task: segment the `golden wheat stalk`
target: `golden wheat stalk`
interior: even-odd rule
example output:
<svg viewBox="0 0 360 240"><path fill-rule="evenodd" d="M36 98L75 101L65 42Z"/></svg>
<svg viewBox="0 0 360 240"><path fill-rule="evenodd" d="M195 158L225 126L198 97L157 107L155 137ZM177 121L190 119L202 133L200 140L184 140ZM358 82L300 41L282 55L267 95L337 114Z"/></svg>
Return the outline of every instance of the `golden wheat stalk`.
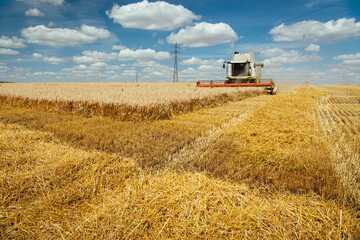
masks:
<svg viewBox="0 0 360 240"><path fill-rule="evenodd" d="M225 93L217 95L206 96L201 98L196 98L185 100L172 101L168 103L150 104L145 106L141 105L135 105L111 103L104 103L84 101L66 101L42 99L35 99L17 96L0 95L0 103L6 104L12 106L19 107L34 108L39 110L53 112L63 114L78 114L86 116L97 116L110 117L117 120L128 121L158 120L163 119L169 119L174 115L187 113L205 107L212 107L220 105L230 101L237 101L262 94L262 90L250 90L248 91L240 91L229 94Z"/></svg>

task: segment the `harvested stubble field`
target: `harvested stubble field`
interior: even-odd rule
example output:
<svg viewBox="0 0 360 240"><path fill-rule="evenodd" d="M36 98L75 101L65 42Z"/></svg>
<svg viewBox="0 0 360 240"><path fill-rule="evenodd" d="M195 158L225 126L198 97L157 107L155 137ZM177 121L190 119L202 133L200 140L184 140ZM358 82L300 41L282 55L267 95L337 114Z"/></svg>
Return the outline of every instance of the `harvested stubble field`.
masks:
<svg viewBox="0 0 360 240"><path fill-rule="evenodd" d="M91 239L95 238L112 239L209 239L245 238L286 239L360 239L359 185L360 113L360 86L318 86L314 88L307 86L295 88L286 84L282 90L280 84L280 94L275 97L244 89L226 94L239 96L214 104L206 104L181 112L173 112L168 119L141 121L137 119L119 120L111 116L81 114L74 112L55 111L24 103L23 99L16 104L13 96L5 96L0 103L0 237L4 239ZM210 102L219 98L216 94L208 98ZM203 89L211 94L212 89ZM7 97L14 100L6 101Z"/></svg>

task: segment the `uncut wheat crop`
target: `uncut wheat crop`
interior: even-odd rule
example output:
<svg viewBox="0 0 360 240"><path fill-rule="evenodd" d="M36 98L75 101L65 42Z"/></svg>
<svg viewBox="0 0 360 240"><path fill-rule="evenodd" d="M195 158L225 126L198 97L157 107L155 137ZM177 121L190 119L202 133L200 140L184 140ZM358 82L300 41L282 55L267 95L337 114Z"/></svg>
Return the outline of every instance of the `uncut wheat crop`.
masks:
<svg viewBox="0 0 360 240"><path fill-rule="evenodd" d="M259 95L265 92L259 89L223 88L197 88L194 83L19 83L13 84L5 84L0 86L0 102L10 105L20 107L28 107L50 112L74 114L89 116L102 116L111 117L120 120L138 121L147 120L169 119L175 114L191 112L202 107L211 107L223 104L229 101L240 100L247 97Z"/></svg>
<svg viewBox="0 0 360 240"><path fill-rule="evenodd" d="M176 101L200 98L227 93L233 93L241 91L247 91L255 88L211 88L213 89L198 88L194 82L188 83L135 83L131 83L22 83L4 84L0 86L0 95L19 97L19 96L32 99L60 100L61 101L87 101L93 103L97 102L102 103L112 103L132 105L145 106L151 104L167 103Z"/></svg>

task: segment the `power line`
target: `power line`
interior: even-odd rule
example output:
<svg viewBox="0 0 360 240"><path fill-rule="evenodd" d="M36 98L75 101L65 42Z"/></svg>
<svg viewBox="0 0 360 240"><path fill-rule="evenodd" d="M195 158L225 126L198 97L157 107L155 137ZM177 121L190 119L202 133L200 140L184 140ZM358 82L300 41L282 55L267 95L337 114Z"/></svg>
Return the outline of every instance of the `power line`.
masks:
<svg viewBox="0 0 360 240"><path fill-rule="evenodd" d="M308 12L304 14L287 19L281 22L280 24L286 23L300 18L323 10L337 5L347 1L349 0L342 0L337 2L336 2L330 5L325 6L321 8ZM259 32L264 30L275 26L279 24L273 24L265 27L260 28L256 30L246 33L242 35L243 37L246 36L250 35L254 33Z"/></svg>
<svg viewBox="0 0 360 240"><path fill-rule="evenodd" d="M173 78L173 82L178 82L178 59L181 58L177 55L181 53L178 49L179 48L177 43L174 44L176 45L172 48L175 49L171 52L174 54L174 67Z"/></svg>

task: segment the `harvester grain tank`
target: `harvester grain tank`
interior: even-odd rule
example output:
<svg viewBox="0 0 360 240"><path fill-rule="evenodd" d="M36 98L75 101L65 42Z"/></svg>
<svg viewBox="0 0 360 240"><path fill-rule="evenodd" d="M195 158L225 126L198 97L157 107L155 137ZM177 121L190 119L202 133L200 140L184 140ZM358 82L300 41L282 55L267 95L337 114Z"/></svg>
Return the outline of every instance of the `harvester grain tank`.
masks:
<svg viewBox="0 0 360 240"><path fill-rule="evenodd" d="M222 67L226 68L226 80L220 80L200 81L196 82L198 87L265 87L266 92L270 94L275 94L277 89L272 79L262 79L261 76L264 63L259 62L255 62L255 58L253 52L250 51L249 53L244 53L234 52L231 61L225 61Z"/></svg>

